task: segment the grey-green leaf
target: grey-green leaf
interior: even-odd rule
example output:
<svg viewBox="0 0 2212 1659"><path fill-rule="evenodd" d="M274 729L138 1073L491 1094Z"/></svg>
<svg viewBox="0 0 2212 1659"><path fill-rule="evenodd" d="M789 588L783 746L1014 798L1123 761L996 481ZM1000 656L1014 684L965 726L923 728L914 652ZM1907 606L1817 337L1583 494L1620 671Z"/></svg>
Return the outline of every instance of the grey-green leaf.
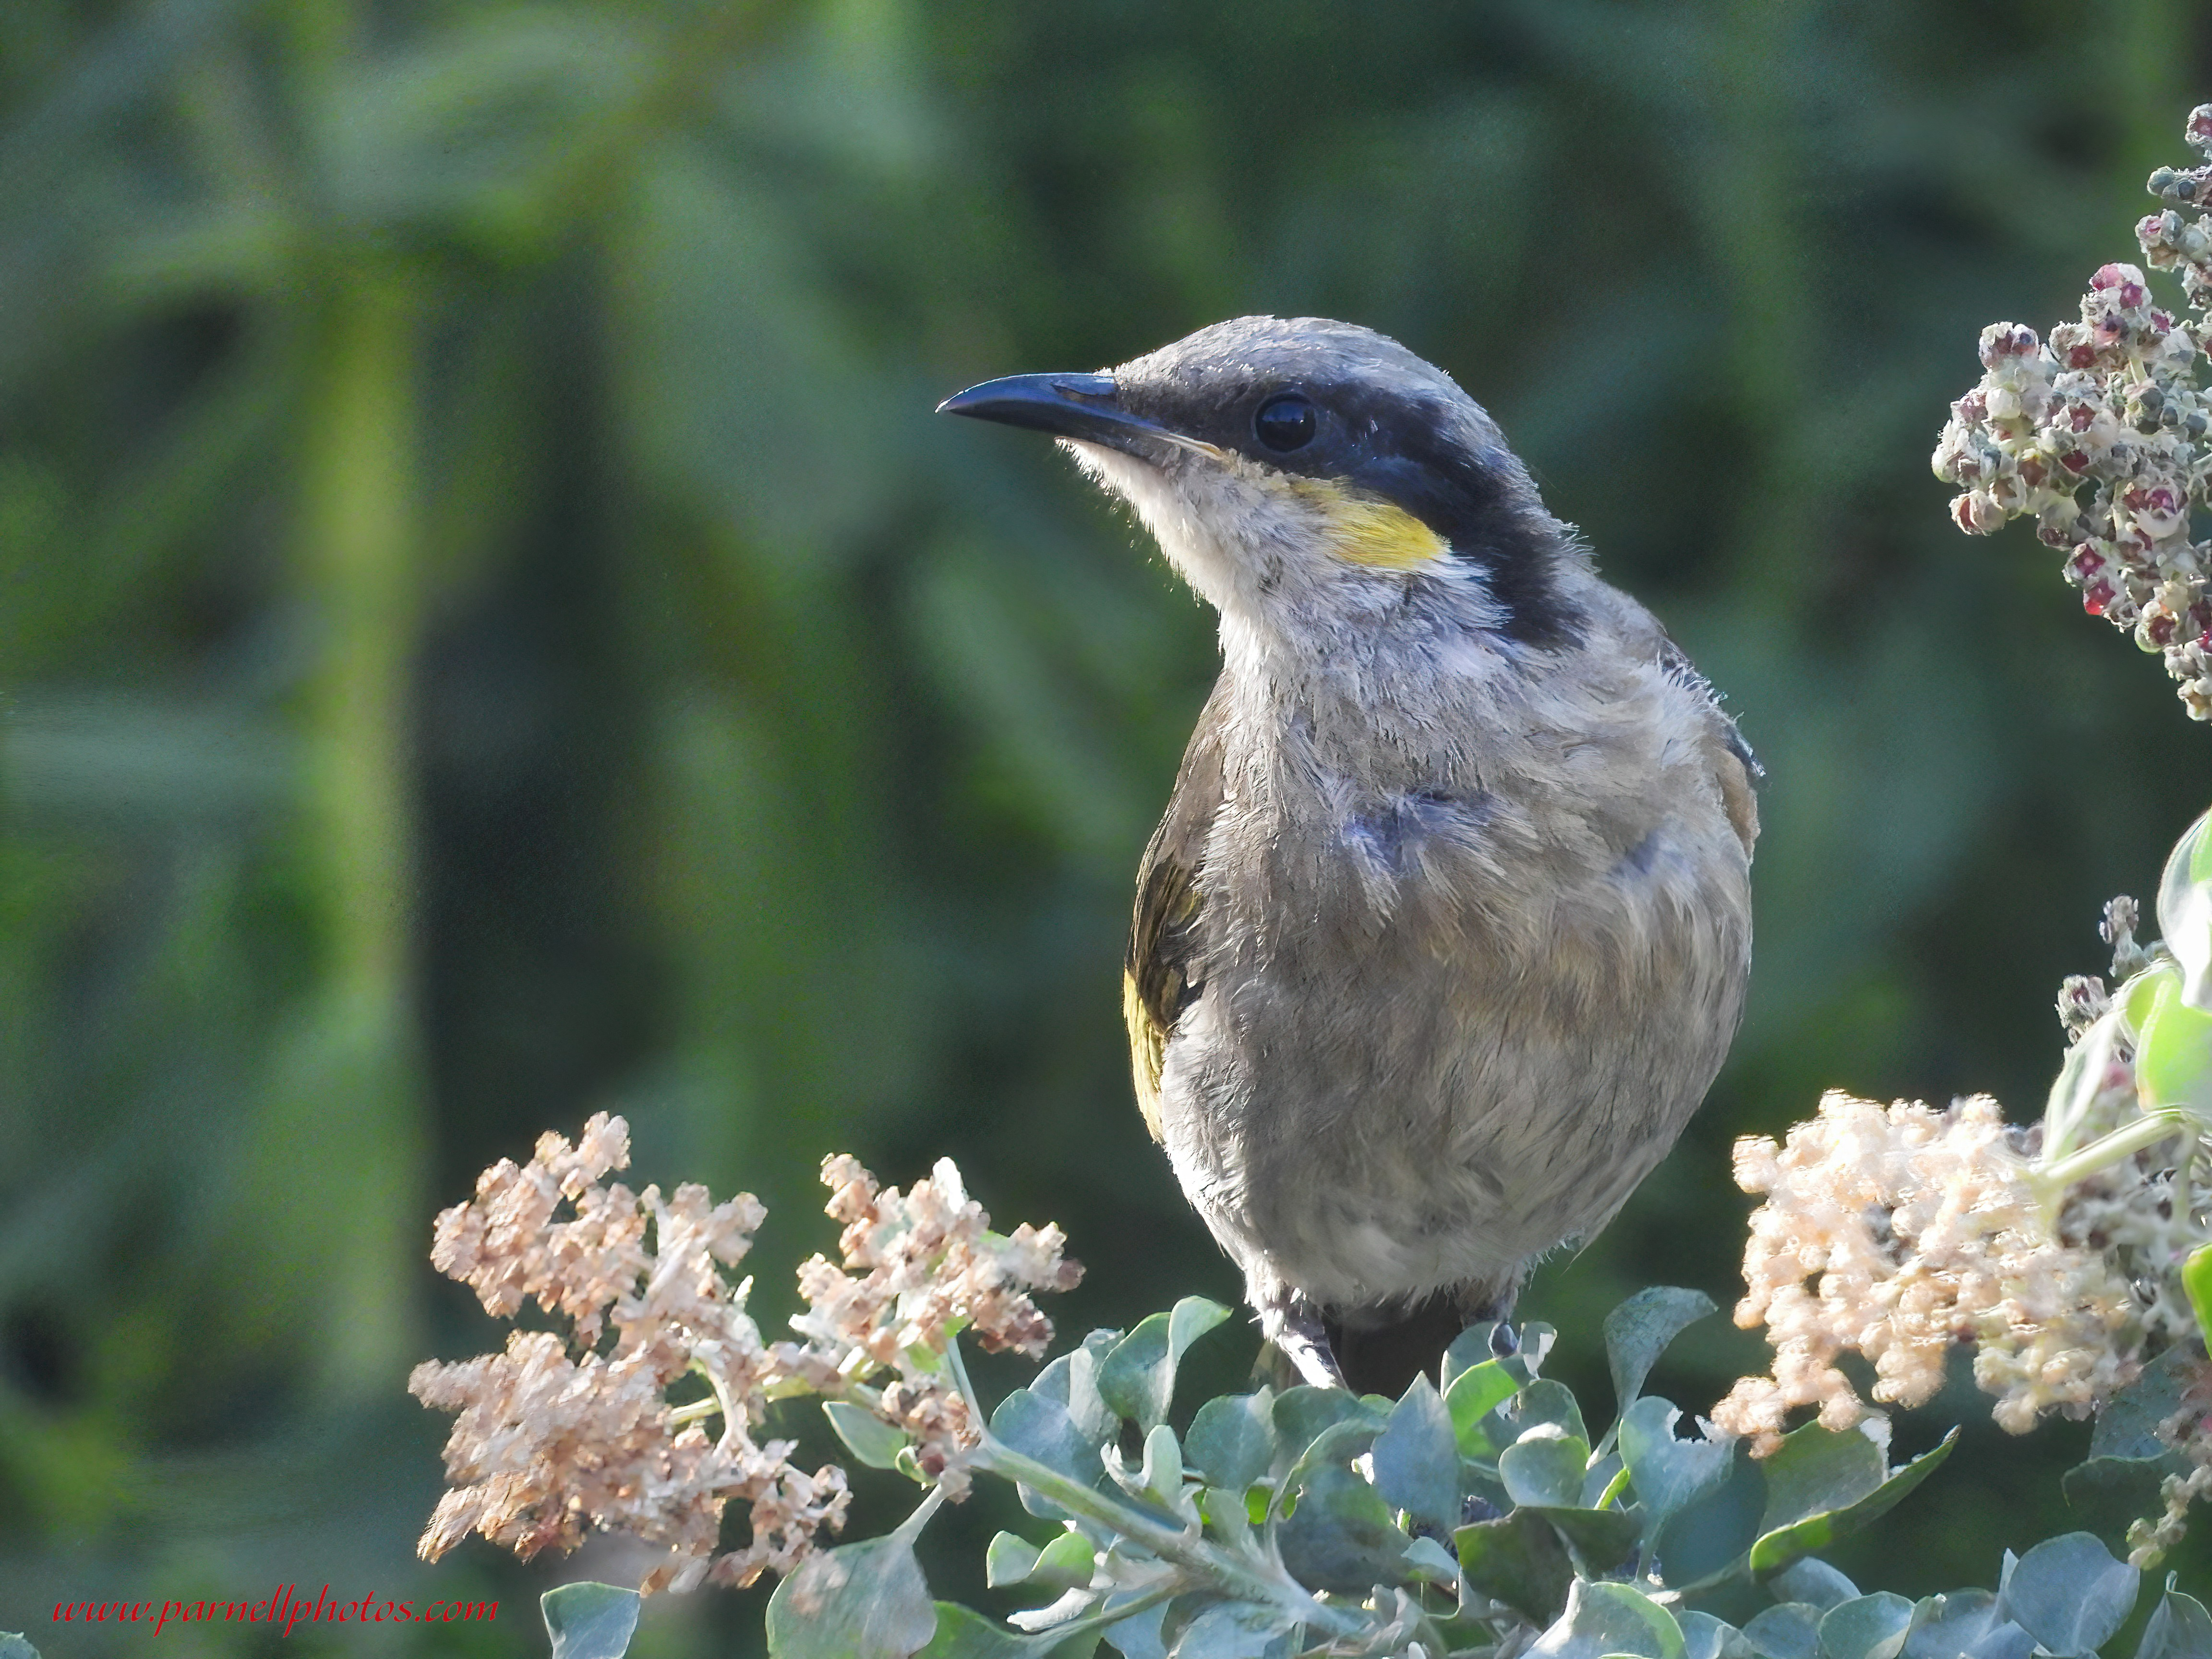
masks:
<svg viewBox="0 0 2212 1659"><path fill-rule="evenodd" d="M1729 1646L1730 1638L1736 1634L1733 1627L1713 1615L1701 1612L1686 1611L1675 1614L1685 1639L1684 1659L1722 1659Z"/></svg>
<svg viewBox="0 0 2212 1659"><path fill-rule="evenodd" d="M1617 1450L1606 1452L1601 1455L1595 1455L1594 1448L1594 1460L1585 1472L1582 1490L1577 1503L1586 1508L1596 1508L1624 1470L1623 1461Z"/></svg>
<svg viewBox="0 0 2212 1659"><path fill-rule="evenodd" d="M1081 1348L1071 1353L1068 1410L1079 1431L1098 1443L1111 1437L1118 1430L1119 1419L1098 1393L1097 1378L1106 1359L1121 1339L1119 1332L1097 1330L1087 1335Z"/></svg>
<svg viewBox="0 0 2212 1659"><path fill-rule="evenodd" d="M1805 1557L1773 1576L1765 1586L1777 1601L1806 1602L1824 1613L1861 1595L1856 1585L1842 1572L1817 1558Z"/></svg>
<svg viewBox="0 0 2212 1659"><path fill-rule="evenodd" d="M954 1602L936 1602L937 1626L933 1637L915 1659L1090 1659L1100 1638L1094 1630L1071 1636L1050 1630L1029 1635L1009 1631L980 1613Z"/></svg>
<svg viewBox="0 0 2212 1659"><path fill-rule="evenodd" d="M1220 1602L1204 1609L1183 1629L1172 1650L1176 1659L1264 1659L1277 1639L1291 1628L1290 1620L1277 1607L1254 1602Z"/></svg>
<svg viewBox="0 0 2212 1659"><path fill-rule="evenodd" d="M1904 1648L1905 1659L2025 1659L2034 1645L2032 1637L2002 1615L1995 1595L1978 1589L1932 1595L1917 1603Z"/></svg>
<svg viewBox="0 0 2212 1659"><path fill-rule="evenodd" d="M1553 1425L1545 1425L1542 1432L1524 1438L1501 1452L1498 1461L1499 1475L1514 1502L1519 1505L1574 1506L1579 1496L1583 1471L1589 1458L1589 1448L1583 1441L1551 1432Z"/></svg>
<svg viewBox="0 0 2212 1659"><path fill-rule="evenodd" d="M1768 1574L1803 1554L1826 1547L1878 1519L1940 1468L1957 1443L1959 1431L1954 1428L1939 1445L1878 1481L1871 1490L1838 1507L1802 1515L1785 1525L1769 1528L1751 1547L1747 1565L1755 1574ZM1794 1474L1801 1477L1792 1495L1784 1501L1772 1495L1776 1473L1771 1467L1783 1454L1766 1459L1769 1486L1768 1516L1785 1512L1819 1493L1841 1493L1856 1490L1863 1483L1856 1468L1840 1458L1822 1468L1811 1458ZM1881 1455L1870 1443L1879 1468Z"/></svg>
<svg viewBox="0 0 2212 1659"><path fill-rule="evenodd" d="M2083 1529L2095 1533L2111 1547L2124 1547L2128 1529L2136 1519L2159 1510L2162 1482L2167 1474L2186 1471L2186 1461L2179 1453L2168 1449L2160 1455L2146 1456L2094 1456L2064 1473L2061 1485L2069 1509Z"/></svg>
<svg viewBox="0 0 2212 1659"><path fill-rule="evenodd" d="M1102 1444L1114 1434L1119 1419L1097 1393L1097 1373L1106 1357L1123 1339L1122 1332L1102 1329L1091 1332L1080 1347L1052 1360L1030 1385L1031 1391L1057 1401L1066 1409L1078 1433L1095 1445Z"/></svg>
<svg viewBox="0 0 2212 1659"><path fill-rule="evenodd" d="M771 1659L907 1659L931 1644L938 1631L939 1613L904 1529L885 1536L811 1554L778 1585L766 1612L767 1645Z"/></svg>
<svg viewBox="0 0 2212 1659"><path fill-rule="evenodd" d="M1497 1360L1491 1340L1495 1322L1484 1322L1468 1328L1448 1346L1440 1364L1440 1389L1447 1396L1460 1376L1470 1370Z"/></svg>
<svg viewBox="0 0 2212 1659"><path fill-rule="evenodd" d="M1689 1325L1717 1311L1717 1304L1703 1291L1669 1286L1651 1286L1634 1293L1606 1316L1602 1328L1618 1412L1624 1413L1637 1398L1651 1368L1678 1334Z"/></svg>
<svg viewBox="0 0 2212 1659"><path fill-rule="evenodd" d="M1915 1605L1905 1597L1888 1592L1879 1592L1839 1602L1822 1615L1817 1630L1822 1659L1899 1659L1913 1616Z"/></svg>
<svg viewBox="0 0 2212 1659"><path fill-rule="evenodd" d="M1577 1557L1586 1576L1605 1576L1627 1561L1635 1553L1643 1534L1643 1517L1633 1512L1600 1510L1576 1506L1532 1505L1515 1512L1540 1516L1557 1531Z"/></svg>
<svg viewBox="0 0 2212 1659"><path fill-rule="evenodd" d="M920 1651L919 1659L1026 1659L1036 1651L1028 1638L1004 1629L981 1614L952 1601L940 1601L935 1604L937 1624L932 1640Z"/></svg>
<svg viewBox="0 0 2212 1659"><path fill-rule="evenodd" d="M1998 1597L2003 1613L2027 1631L2042 1648L2061 1658L2092 1652L2117 1632L2134 1607L2141 1578L2137 1570L2118 1559L2094 1534L2080 1532L2044 1540L2021 1556Z"/></svg>
<svg viewBox="0 0 2212 1659"><path fill-rule="evenodd" d="M2166 1454L2172 1448L2158 1435L2159 1425L2179 1412L2183 1395L2199 1362L2192 1361L2185 1345L2167 1349L2144 1364L2137 1378L2113 1395L2095 1418L2089 1448L2090 1457L2149 1458Z"/></svg>
<svg viewBox="0 0 2212 1659"><path fill-rule="evenodd" d="M1486 1418L1517 1394L1522 1382L1501 1363L1492 1358L1459 1372L1444 1392L1443 1398L1462 1456L1489 1457L1498 1449L1481 1427Z"/></svg>
<svg viewBox="0 0 2212 1659"><path fill-rule="evenodd" d="M1170 1425L1161 1423L1146 1435L1138 1484L1146 1493L1172 1509L1186 1498L1183 1486L1184 1466L1181 1447Z"/></svg>
<svg viewBox="0 0 2212 1659"><path fill-rule="evenodd" d="M1635 1401L1619 1421L1619 1448L1638 1500L1654 1527L1727 1479L1735 1461L1735 1441L1727 1439L1708 1441L1678 1438L1674 1431L1681 1413L1667 1401L1653 1395Z"/></svg>
<svg viewBox="0 0 2212 1659"><path fill-rule="evenodd" d="M1274 1400L1272 1408L1273 1425L1285 1448L1303 1457L1322 1434L1344 1422L1356 1420L1369 1425L1377 1434L1388 1422L1388 1401L1378 1407L1341 1389L1298 1385L1287 1389Z"/></svg>
<svg viewBox="0 0 2212 1659"><path fill-rule="evenodd" d="M1558 1334L1556 1328L1545 1322L1531 1321L1522 1326L1516 1334L1516 1349L1504 1362L1510 1369L1520 1367L1525 1381L1533 1382L1540 1373L1541 1366L1556 1344Z"/></svg>
<svg viewBox="0 0 2212 1659"><path fill-rule="evenodd" d="M1358 1595L1379 1584L1398 1582L1408 1539L1395 1524L1389 1509L1372 1486L1341 1464L1325 1463L1313 1468L1304 1480L1294 1513L1282 1524L1279 1536L1284 1564L1295 1577L1310 1588Z"/></svg>
<svg viewBox="0 0 2212 1659"><path fill-rule="evenodd" d="M908 1436L858 1405L848 1401L826 1401L823 1407L824 1415L841 1441L865 1466L879 1468L896 1468L898 1454L911 1444Z"/></svg>
<svg viewBox="0 0 2212 1659"><path fill-rule="evenodd" d="M1577 1580L1571 1586L1565 1611L1528 1650L1547 1659L1605 1659L1605 1656L1634 1656L1636 1659L1682 1659L1686 1644L1680 1626L1668 1611L1626 1583Z"/></svg>
<svg viewBox="0 0 2212 1659"><path fill-rule="evenodd" d="M22 1634L0 1632L0 1659L39 1659L38 1651Z"/></svg>
<svg viewBox="0 0 2212 1659"><path fill-rule="evenodd" d="M1002 1588L1025 1581L1036 1565L1042 1548L1012 1533L1002 1530L994 1534L987 1548L985 1561L987 1585L992 1589Z"/></svg>
<svg viewBox="0 0 2212 1659"><path fill-rule="evenodd" d="M1103 1470L1097 1446L1078 1429L1064 1404L1027 1389L1018 1389L1008 1395L993 1413L990 1425L993 1435L1009 1447L1085 1486L1097 1482ZM1041 1509L1024 1499L1033 1513L1059 1513L1055 1508Z"/></svg>
<svg viewBox="0 0 2212 1659"><path fill-rule="evenodd" d="M1511 1376L1517 1388L1534 1380L1556 1338L1556 1331L1550 1325L1533 1321L1520 1329L1514 1351L1500 1358L1492 1346L1498 1327L1491 1322L1468 1328L1448 1348L1439 1368L1443 1390L1448 1396L1452 1383L1466 1370L1495 1360Z"/></svg>
<svg viewBox="0 0 2212 1659"><path fill-rule="evenodd" d="M1964 1659L2028 1659L2039 1650L2033 1638L2018 1625L2007 1619L1993 1621L1990 1632L1967 1652Z"/></svg>
<svg viewBox="0 0 2212 1659"><path fill-rule="evenodd" d="M1212 1485L1240 1492L1264 1477L1272 1466L1278 1448L1272 1415L1273 1395L1264 1389L1255 1394L1218 1397L1204 1403L1194 1416L1183 1448L1186 1462Z"/></svg>
<svg viewBox="0 0 2212 1659"><path fill-rule="evenodd" d="M1229 1310L1206 1298L1196 1296L1182 1298L1169 1313L1151 1315L1112 1349L1098 1369L1097 1385L1099 1396L1110 1409L1148 1431L1164 1419L1172 1396L1176 1368L1192 1342L1227 1319Z"/></svg>
<svg viewBox="0 0 2212 1659"><path fill-rule="evenodd" d="M598 1582L580 1582L558 1587L541 1596L541 1613L551 1639L552 1659L622 1659L637 1625L641 1598L637 1591ZM0 1659L5 1659L5 1644L0 1642Z"/></svg>
<svg viewBox="0 0 2212 1659"><path fill-rule="evenodd" d="M1416 1377L1391 1413L1371 1452L1375 1487L1389 1504L1439 1529L1449 1529L1461 1520L1459 1458L1451 1418L1435 1387L1424 1374Z"/></svg>
<svg viewBox="0 0 2212 1659"><path fill-rule="evenodd" d="M1833 1431L1815 1422L1787 1434L1778 1449L1762 1461L1769 1497L1763 1526L1770 1531L1811 1516L1843 1509L1878 1490L1886 1477L1886 1462L1882 1446L1857 1429Z"/></svg>
<svg viewBox="0 0 2212 1659"><path fill-rule="evenodd" d="M1314 1470L1327 1467L1343 1468L1368 1452L1383 1425L1370 1418L1355 1416L1337 1423L1318 1435L1286 1474L1277 1493L1276 1504L1278 1508Z"/></svg>
<svg viewBox="0 0 2212 1659"><path fill-rule="evenodd" d="M1565 1434L1588 1444L1590 1438L1574 1394L1564 1384L1550 1379L1540 1379L1528 1383L1514 1403L1506 1408L1506 1415L1515 1422L1517 1439L1540 1423L1555 1424Z"/></svg>
<svg viewBox="0 0 2212 1659"><path fill-rule="evenodd" d="M1474 1590L1512 1607L1539 1624L1549 1624L1561 1616L1575 1573L1558 1534L1534 1510L1518 1510L1502 1517L1456 1528L1453 1537L1462 1575Z"/></svg>
<svg viewBox="0 0 2212 1659"><path fill-rule="evenodd" d="M1456 1559L1433 1537L1425 1534L1414 1538L1406 1552L1403 1565L1407 1574L1442 1586L1456 1589L1461 1577Z"/></svg>
<svg viewBox="0 0 2212 1659"><path fill-rule="evenodd" d="M1765 1478L1746 1441L1735 1441L1724 1479L1702 1490L1655 1529L1652 1542L1668 1585L1677 1589L1748 1570L1748 1554L1760 1535L1760 1519L1767 1501Z"/></svg>
<svg viewBox="0 0 2212 1659"><path fill-rule="evenodd" d="M1027 1575L1028 1580L1058 1590L1087 1587L1094 1576L1097 1556L1097 1548L1085 1533L1072 1530L1060 1533L1041 1551Z"/></svg>
<svg viewBox="0 0 2212 1659"><path fill-rule="evenodd" d="M1108 1626L1103 1633L1104 1641L1126 1659L1167 1659L1162 1626L1167 1607L1160 1602Z"/></svg>
<svg viewBox="0 0 2212 1659"><path fill-rule="evenodd" d="M1806 1603L1784 1602L1763 1610L1741 1627L1744 1638L1765 1659L1818 1659L1820 1611Z"/></svg>
<svg viewBox="0 0 2212 1659"><path fill-rule="evenodd" d="M2145 1627L2134 1659L2212 1659L2212 1617L2203 1604L2191 1596L2169 1589L2161 1597Z"/></svg>

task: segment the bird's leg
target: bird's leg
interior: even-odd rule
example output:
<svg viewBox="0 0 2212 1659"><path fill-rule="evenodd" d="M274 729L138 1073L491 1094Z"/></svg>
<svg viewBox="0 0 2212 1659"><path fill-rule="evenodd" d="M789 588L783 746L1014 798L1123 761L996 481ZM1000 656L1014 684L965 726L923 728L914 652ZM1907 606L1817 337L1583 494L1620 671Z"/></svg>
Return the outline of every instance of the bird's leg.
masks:
<svg viewBox="0 0 2212 1659"><path fill-rule="evenodd" d="M1493 1359L1507 1358L1521 1352L1518 1336L1510 1322L1518 1300L1519 1281L1517 1273L1502 1287L1485 1294L1462 1290L1459 1303L1460 1316L1465 1327L1489 1322L1488 1345Z"/></svg>
<svg viewBox="0 0 2212 1659"><path fill-rule="evenodd" d="M1319 1310L1303 1297L1288 1291L1277 1299L1272 1298L1259 1309L1262 1335L1288 1360L1303 1382L1319 1387L1345 1389L1348 1387L1333 1350Z"/></svg>

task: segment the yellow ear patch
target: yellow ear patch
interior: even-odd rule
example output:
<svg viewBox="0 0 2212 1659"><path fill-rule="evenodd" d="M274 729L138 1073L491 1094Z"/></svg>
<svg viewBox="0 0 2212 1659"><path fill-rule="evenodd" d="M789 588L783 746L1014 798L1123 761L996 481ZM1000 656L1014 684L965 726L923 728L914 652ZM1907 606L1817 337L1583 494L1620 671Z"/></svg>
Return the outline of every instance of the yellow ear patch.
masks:
<svg viewBox="0 0 2212 1659"><path fill-rule="evenodd" d="M1362 567L1404 571L1420 569L1449 556L1449 544L1420 520L1386 500L1325 480L1297 479L1293 483L1294 492L1319 508L1325 521L1326 546L1337 556Z"/></svg>

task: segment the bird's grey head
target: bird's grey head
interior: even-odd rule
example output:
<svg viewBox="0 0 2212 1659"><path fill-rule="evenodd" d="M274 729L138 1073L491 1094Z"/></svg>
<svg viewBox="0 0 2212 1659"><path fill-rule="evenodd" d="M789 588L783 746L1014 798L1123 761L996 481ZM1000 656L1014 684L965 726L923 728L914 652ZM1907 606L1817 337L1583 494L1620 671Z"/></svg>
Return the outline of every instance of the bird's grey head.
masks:
<svg viewBox="0 0 2212 1659"><path fill-rule="evenodd" d="M1497 636L1540 647L1571 639L1579 617L1568 587L1584 560L1567 530L1544 511L1527 472L1486 413L1440 370L1374 331L1327 319L1246 317L1214 325L1109 372L1008 376L959 392L940 410L1054 434L1098 482L1130 502L1182 574L1228 617L1280 628L1301 619L1386 611L1413 589L1431 591Z"/></svg>

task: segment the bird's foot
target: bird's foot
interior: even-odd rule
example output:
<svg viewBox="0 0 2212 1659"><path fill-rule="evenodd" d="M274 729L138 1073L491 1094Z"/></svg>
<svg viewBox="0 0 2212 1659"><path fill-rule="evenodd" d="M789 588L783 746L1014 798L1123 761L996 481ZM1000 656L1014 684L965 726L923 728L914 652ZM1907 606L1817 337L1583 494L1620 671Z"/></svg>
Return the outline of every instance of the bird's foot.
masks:
<svg viewBox="0 0 2212 1659"><path fill-rule="evenodd" d="M1303 1297L1294 1297L1261 1310L1262 1334L1290 1364L1303 1382L1317 1387L1346 1389L1348 1385L1335 1357L1320 1310Z"/></svg>

